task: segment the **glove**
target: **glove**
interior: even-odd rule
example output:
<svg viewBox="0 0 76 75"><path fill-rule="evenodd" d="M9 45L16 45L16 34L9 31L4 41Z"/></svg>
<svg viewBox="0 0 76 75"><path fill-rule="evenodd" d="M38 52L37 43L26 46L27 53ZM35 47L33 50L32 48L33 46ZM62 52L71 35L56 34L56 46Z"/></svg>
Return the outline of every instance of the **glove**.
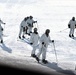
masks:
<svg viewBox="0 0 76 75"><path fill-rule="evenodd" d="M37 23L37 21L34 22Z"/></svg>
<svg viewBox="0 0 76 75"><path fill-rule="evenodd" d="M29 43L32 45L34 43Z"/></svg>
<svg viewBox="0 0 76 75"><path fill-rule="evenodd" d="M32 22L35 23L37 23L37 21Z"/></svg>
<svg viewBox="0 0 76 75"><path fill-rule="evenodd" d="M68 28L70 28L70 24L68 24Z"/></svg>
<svg viewBox="0 0 76 75"><path fill-rule="evenodd" d="M54 42L54 40L51 41Z"/></svg>
<svg viewBox="0 0 76 75"><path fill-rule="evenodd" d="M3 27L1 30L3 31Z"/></svg>
<svg viewBox="0 0 76 75"><path fill-rule="evenodd" d="M4 24L6 24L5 22Z"/></svg>
<svg viewBox="0 0 76 75"><path fill-rule="evenodd" d="M41 43L44 44L44 42Z"/></svg>

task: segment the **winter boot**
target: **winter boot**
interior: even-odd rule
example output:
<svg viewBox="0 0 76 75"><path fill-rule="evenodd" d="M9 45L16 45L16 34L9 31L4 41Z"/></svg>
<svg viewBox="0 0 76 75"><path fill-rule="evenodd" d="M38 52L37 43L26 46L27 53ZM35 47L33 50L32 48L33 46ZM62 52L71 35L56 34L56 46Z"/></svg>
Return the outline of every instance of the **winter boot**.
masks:
<svg viewBox="0 0 76 75"><path fill-rule="evenodd" d="M38 62L39 64L39 58L37 56L36 59Z"/></svg>
<svg viewBox="0 0 76 75"><path fill-rule="evenodd" d="M72 33L72 37L74 37L74 35Z"/></svg>
<svg viewBox="0 0 76 75"><path fill-rule="evenodd" d="M24 34L22 37L25 38Z"/></svg>
<svg viewBox="0 0 76 75"><path fill-rule="evenodd" d="M69 33L69 37L71 37L71 35Z"/></svg>
<svg viewBox="0 0 76 75"><path fill-rule="evenodd" d="M49 62L48 61L44 59L41 61L45 64Z"/></svg>
<svg viewBox="0 0 76 75"><path fill-rule="evenodd" d="M3 40L1 40L1 43L3 43Z"/></svg>
<svg viewBox="0 0 76 75"><path fill-rule="evenodd" d="M30 33L27 34L30 36Z"/></svg>
<svg viewBox="0 0 76 75"><path fill-rule="evenodd" d="M19 36L19 39L21 39L21 36Z"/></svg>
<svg viewBox="0 0 76 75"><path fill-rule="evenodd" d="M29 32L32 33L32 31Z"/></svg>
<svg viewBox="0 0 76 75"><path fill-rule="evenodd" d="M32 57L36 58L36 55L35 54L31 54L31 58Z"/></svg>

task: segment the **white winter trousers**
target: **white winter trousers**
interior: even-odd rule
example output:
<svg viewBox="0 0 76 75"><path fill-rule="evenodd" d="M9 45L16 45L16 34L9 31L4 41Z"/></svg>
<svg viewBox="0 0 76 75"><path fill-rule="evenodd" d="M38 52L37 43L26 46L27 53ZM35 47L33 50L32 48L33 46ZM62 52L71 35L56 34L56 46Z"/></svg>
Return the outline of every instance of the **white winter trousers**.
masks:
<svg viewBox="0 0 76 75"><path fill-rule="evenodd" d="M19 32L19 36L21 36L21 34L24 35L26 33L26 31L23 31L23 27L20 27L20 32ZM23 33L23 34L22 34Z"/></svg>
<svg viewBox="0 0 76 75"><path fill-rule="evenodd" d="M37 55L38 59L42 53L42 60L45 59L46 59L46 52L47 48L42 45L40 48L39 53Z"/></svg>
<svg viewBox="0 0 76 75"><path fill-rule="evenodd" d="M37 46L33 46L33 49L31 54L35 54L35 52L37 48Z"/></svg>
<svg viewBox="0 0 76 75"><path fill-rule="evenodd" d="M70 28L70 30L69 34L72 35L73 34L74 36L74 29Z"/></svg>

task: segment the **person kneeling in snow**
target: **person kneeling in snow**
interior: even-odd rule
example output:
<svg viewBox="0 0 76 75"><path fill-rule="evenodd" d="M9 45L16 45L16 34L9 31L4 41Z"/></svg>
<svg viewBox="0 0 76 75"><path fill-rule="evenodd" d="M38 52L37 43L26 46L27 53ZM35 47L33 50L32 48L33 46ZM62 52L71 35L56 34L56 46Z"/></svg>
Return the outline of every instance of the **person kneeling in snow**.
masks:
<svg viewBox="0 0 76 75"><path fill-rule="evenodd" d="M41 36L40 40L40 44L38 45L40 45L39 52L37 54L36 59L39 63L39 58L42 52L42 61L44 64L48 63L48 61L44 59L46 59L46 53L48 45L50 42L54 42L54 40L51 40L49 35L50 31L49 29L46 29L45 33Z"/></svg>
<svg viewBox="0 0 76 75"><path fill-rule="evenodd" d="M35 52L37 48L40 36L39 38L39 35L37 31L37 28L34 28L34 31L31 35L30 39L30 43L33 47L33 49L31 53L32 58L33 57L36 57Z"/></svg>
<svg viewBox="0 0 76 75"><path fill-rule="evenodd" d="M3 43L3 29L1 25L1 24L5 24L1 19L0 22L0 35L1 43Z"/></svg>

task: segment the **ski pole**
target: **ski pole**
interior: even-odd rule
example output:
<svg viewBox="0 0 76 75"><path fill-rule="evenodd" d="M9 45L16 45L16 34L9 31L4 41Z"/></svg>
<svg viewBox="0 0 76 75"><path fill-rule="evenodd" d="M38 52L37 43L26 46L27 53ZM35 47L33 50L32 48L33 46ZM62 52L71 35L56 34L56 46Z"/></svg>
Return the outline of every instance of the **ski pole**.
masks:
<svg viewBox="0 0 76 75"><path fill-rule="evenodd" d="M5 35L3 34L5 30L5 22L4 24L3 31L2 30L2 35Z"/></svg>
<svg viewBox="0 0 76 75"><path fill-rule="evenodd" d="M56 59L57 64L58 62L57 55L54 42L53 43L54 48Z"/></svg>
<svg viewBox="0 0 76 75"><path fill-rule="evenodd" d="M38 21L37 24L37 28L39 29L38 25Z"/></svg>
<svg viewBox="0 0 76 75"><path fill-rule="evenodd" d="M61 32L68 29L69 28L66 28L60 31Z"/></svg>
<svg viewBox="0 0 76 75"><path fill-rule="evenodd" d="M4 31L5 29L5 23L4 25Z"/></svg>

